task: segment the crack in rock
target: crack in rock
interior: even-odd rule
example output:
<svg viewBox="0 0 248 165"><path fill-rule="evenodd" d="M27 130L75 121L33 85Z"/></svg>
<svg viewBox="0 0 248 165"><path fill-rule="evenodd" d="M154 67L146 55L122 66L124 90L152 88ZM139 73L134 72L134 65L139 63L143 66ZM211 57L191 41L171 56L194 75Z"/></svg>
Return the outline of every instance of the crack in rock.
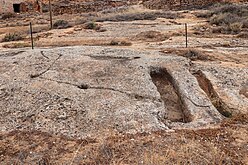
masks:
<svg viewBox="0 0 248 165"><path fill-rule="evenodd" d="M47 59L49 59L49 57L44 54L44 51L40 51L41 55Z"/></svg>
<svg viewBox="0 0 248 165"><path fill-rule="evenodd" d="M31 73L30 78L36 78L41 76L50 70L53 66L62 56L62 54L59 54L59 55L51 64L48 68L41 72L36 74L32 74Z"/></svg>
<svg viewBox="0 0 248 165"><path fill-rule="evenodd" d="M185 95L181 95L186 98L192 103L196 106L199 107L210 107L212 105L201 105L193 101L192 99Z"/></svg>
<svg viewBox="0 0 248 165"><path fill-rule="evenodd" d="M25 52L26 51L19 51L15 52L9 52L1 54L0 55L2 57L12 57Z"/></svg>
<svg viewBox="0 0 248 165"><path fill-rule="evenodd" d="M116 89L108 87L94 86L90 86L87 84L80 84L80 85L68 82L57 80L55 80L43 77L40 77L38 78L46 80L56 82L60 84L65 84L70 85L76 87L80 89L91 89L104 90L108 90L121 93L126 95L130 97L130 98L134 98L138 100L147 99L152 101L156 101L161 102L160 97L159 99L154 97L148 96L144 96L137 94L133 93L129 93Z"/></svg>
<svg viewBox="0 0 248 165"><path fill-rule="evenodd" d="M90 54L86 54L82 56L84 56L89 57L95 60L134 60L142 58L138 56L131 57L117 56L99 56Z"/></svg>

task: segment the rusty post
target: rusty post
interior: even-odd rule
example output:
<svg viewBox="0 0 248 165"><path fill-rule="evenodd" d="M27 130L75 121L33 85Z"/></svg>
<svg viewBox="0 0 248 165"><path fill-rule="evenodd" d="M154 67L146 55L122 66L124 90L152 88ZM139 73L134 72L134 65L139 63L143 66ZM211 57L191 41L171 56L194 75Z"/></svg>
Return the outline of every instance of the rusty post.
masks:
<svg viewBox="0 0 248 165"><path fill-rule="evenodd" d="M49 6L50 20L50 29L53 29L53 25L52 16L52 11L51 0L49 0Z"/></svg>
<svg viewBox="0 0 248 165"><path fill-rule="evenodd" d="M186 49L188 46L188 29L187 31L188 27L187 29L187 23L185 23L185 30L186 44Z"/></svg>
<svg viewBox="0 0 248 165"><path fill-rule="evenodd" d="M31 40L31 44L33 50L34 48L33 35L32 23L30 21L30 30Z"/></svg>

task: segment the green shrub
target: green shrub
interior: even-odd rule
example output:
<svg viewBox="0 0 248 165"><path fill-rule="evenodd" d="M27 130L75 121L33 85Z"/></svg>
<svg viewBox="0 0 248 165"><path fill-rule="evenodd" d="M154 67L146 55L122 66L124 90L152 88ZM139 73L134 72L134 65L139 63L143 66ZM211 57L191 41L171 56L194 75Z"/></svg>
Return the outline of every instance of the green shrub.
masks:
<svg viewBox="0 0 248 165"><path fill-rule="evenodd" d="M53 28L58 29L64 29L70 27L69 22L64 20L58 20L53 24Z"/></svg>
<svg viewBox="0 0 248 165"><path fill-rule="evenodd" d="M14 33L10 33L6 35L5 36L2 40L2 42L3 42L18 41L23 39L23 38L20 34Z"/></svg>

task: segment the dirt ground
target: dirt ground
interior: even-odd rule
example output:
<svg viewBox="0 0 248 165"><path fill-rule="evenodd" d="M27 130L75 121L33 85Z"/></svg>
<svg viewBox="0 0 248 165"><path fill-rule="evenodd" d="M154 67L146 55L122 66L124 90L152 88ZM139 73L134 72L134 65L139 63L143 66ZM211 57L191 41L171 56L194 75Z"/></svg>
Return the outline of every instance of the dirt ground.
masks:
<svg viewBox="0 0 248 165"><path fill-rule="evenodd" d="M0 164L37 164L42 165L63 164L162 164L248 164L248 38L241 38L236 34L209 33L210 26L207 18L200 18L195 15L206 10L193 10L171 11L174 18L160 17L153 19L90 22L93 28L85 28L85 18L103 19L117 17L119 10L115 11L76 14L66 14L54 16L54 22L62 19L69 22L69 27L62 29L55 29L49 30L49 16L46 12L42 14L20 15L15 18L0 21L0 41L9 33L18 33L24 38L19 41L0 42ZM146 12L150 13L158 11L144 8L140 5L136 5L124 10L123 15ZM30 50L29 21L33 21L35 50ZM188 27L188 48L185 48L185 22Z"/></svg>
<svg viewBox="0 0 248 165"><path fill-rule="evenodd" d="M128 134L124 135L114 134L105 139L94 139L90 138L84 139L73 139L63 136L57 136L47 133L35 131L15 131L5 134L0 134L1 158L2 164L31 164L35 162L38 164L162 164L247 164L248 158L248 141L247 116L238 116L230 120L224 121L219 128L213 129L183 130L178 130L169 133L161 131L152 133L132 134Z"/></svg>

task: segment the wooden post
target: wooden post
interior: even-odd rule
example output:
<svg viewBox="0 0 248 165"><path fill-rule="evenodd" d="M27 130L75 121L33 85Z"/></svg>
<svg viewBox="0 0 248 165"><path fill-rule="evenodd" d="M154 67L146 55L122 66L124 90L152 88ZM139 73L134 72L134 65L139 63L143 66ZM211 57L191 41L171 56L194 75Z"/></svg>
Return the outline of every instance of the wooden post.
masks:
<svg viewBox="0 0 248 165"><path fill-rule="evenodd" d="M186 44L186 49L188 46L188 36L187 23L185 23L185 30Z"/></svg>
<svg viewBox="0 0 248 165"><path fill-rule="evenodd" d="M53 25L52 16L52 11L51 0L49 0L49 6L50 20L50 29L53 29Z"/></svg>
<svg viewBox="0 0 248 165"><path fill-rule="evenodd" d="M34 48L33 35L32 24L30 21L30 30L31 40L31 44L33 50Z"/></svg>

